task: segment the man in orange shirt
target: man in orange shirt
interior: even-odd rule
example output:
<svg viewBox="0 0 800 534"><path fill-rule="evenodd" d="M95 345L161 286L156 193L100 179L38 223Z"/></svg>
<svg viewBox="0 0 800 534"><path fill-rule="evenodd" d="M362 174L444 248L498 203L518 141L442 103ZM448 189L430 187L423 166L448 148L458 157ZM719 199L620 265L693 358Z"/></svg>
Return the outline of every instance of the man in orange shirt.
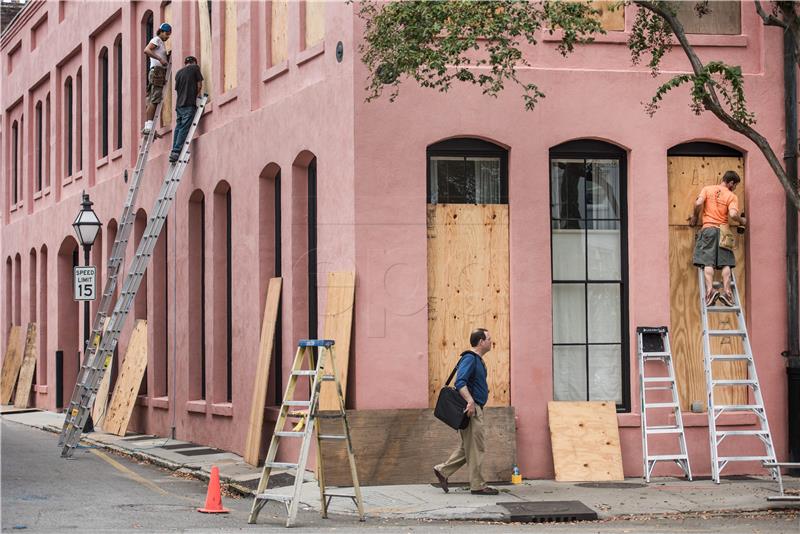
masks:
<svg viewBox="0 0 800 534"><path fill-rule="evenodd" d="M728 306L734 305L731 287L731 269L736 265L733 251L719 247L720 225L732 222L742 226L746 225L746 218L739 213L738 200L734 192L741 179L735 171L726 171L720 184L704 187L695 201L693 214L690 218L690 226L696 226L702 211L702 228L697 236L692 264L703 269L706 283L706 304L710 306L717 300ZM718 293L713 287L714 269L722 269L723 293Z"/></svg>

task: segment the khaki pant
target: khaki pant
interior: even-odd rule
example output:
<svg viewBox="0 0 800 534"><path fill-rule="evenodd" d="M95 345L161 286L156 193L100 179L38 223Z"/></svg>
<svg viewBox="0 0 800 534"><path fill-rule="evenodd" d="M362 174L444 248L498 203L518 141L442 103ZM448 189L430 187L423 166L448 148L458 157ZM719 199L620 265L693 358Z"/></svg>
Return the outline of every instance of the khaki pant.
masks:
<svg viewBox="0 0 800 534"><path fill-rule="evenodd" d="M470 420L469 426L465 429L459 431L462 442L460 447L453 452L447 461L434 467L442 474L448 478L466 463L469 468L470 490L478 490L487 486L481 474L481 469L485 446L483 412L482 407L476 406L476 413Z"/></svg>

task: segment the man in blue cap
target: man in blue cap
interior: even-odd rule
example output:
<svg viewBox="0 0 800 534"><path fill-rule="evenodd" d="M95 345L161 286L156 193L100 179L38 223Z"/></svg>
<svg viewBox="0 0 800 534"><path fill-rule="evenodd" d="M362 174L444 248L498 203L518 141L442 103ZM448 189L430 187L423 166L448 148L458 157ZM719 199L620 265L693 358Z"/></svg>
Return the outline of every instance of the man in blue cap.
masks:
<svg viewBox="0 0 800 534"><path fill-rule="evenodd" d="M144 49L144 53L149 59L147 95L146 122L142 134L149 134L153 126L153 121L157 105L163 100L163 89L166 84L166 70L169 59L165 43L170 37L172 30L171 25L167 23L162 23L157 30L156 35L150 41Z"/></svg>

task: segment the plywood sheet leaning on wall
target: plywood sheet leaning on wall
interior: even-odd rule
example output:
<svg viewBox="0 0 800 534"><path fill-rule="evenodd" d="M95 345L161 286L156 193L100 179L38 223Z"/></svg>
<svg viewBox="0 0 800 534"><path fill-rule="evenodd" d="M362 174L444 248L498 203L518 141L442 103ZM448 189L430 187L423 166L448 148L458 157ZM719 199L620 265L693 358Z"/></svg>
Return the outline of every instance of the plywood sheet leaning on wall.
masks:
<svg viewBox="0 0 800 534"><path fill-rule="evenodd" d="M36 342L37 336L37 327L36 323L28 323L24 351L15 393L14 404L15 408L27 408L29 405L31 389L38 355Z"/></svg>
<svg viewBox="0 0 800 534"><path fill-rule="evenodd" d="M124 436L133 410L136 398L147 364L147 322L141 319L136 321L122 366L106 416L103 430L117 435Z"/></svg>
<svg viewBox="0 0 800 534"><path fill-rule="evenodd" d="M554 466L557 481L608 481L624 479L618 426L615 403L609 402L574 402L552 401L547 404Z"/></svg>
<svg viewBox="0 0 800 534"><path fill-rule="evenodd" d="M705 407L707 398L704 372L699 292L696 267L691 264L697 229L688 226L688 218L702 186L718 184L726 170L735 170L743 179L736 191L740 208L745 207L743 159L735 157L701 157L673 156L668 158L670 297L670 338L675 365L677 384L682 410L690 410L692 402L699 402ZM735 253L737 266L735 272L739 291L746 317L746 296L745 235L738 235L738 244ZM745 387L728 387L715 389L715 402L722 404L746 404L748 392ZM718 379L746 378L746 364L738 362L714 362L714 376ZM741 340L730 337L712 339L712 352L716 354L742 354ZM736 314L710 314L710 329L734 329L736 325Z"/></svg>
<svg viewBox="0 0 800 534"><path fill-rule="evenodd" d="M459 434L434 417L431 409L399 409L395 410L348 410L348 419L360 485L424 484L437 482L431 467L444 461L461 444ZM485 410L485 434L487 443L482 472L487 481L493 482L510 480L516 456L514 407L494 407ZM351 477L344 442L326 441L322 451L325 480L328 485L351 486ZM322 434L341 434L341 419L321 419ZM465 466L449 478L451 482L468 482L468 473Z"/></svg>
<svg viewBox="0 0 800 534"><path fill-rule="evenodd" d="M487 360L490 395L487 404L491 406L510 404L509 383L510 329L509 320L509 283L508 206L496 204L479 205L457 204L428 205L428 340L429 406L434 407L439 391L458 360L460 353L469 347L469 334L475 327L486 327L492 335L495 345Z"/></svg>
<svg viewBox="0 0 800 534"><path fill-rule="evenodd" d="M335 340L334 353L336 371L341 383L342 393L346 400L348 370L352 328L355 287L355 272L330 272L327 280L328 286L326 308L323 326L323 338ZM320 410L339 410L339 403L334 382L323 382L320 391Z"/></svg>
<svg viewBox="0 0 800 534"><path fill-rule="evenodd" d="M212 74L212 66L213 62L212 49L210 9L210 4L209 0L198 0L197 10L198 10L200 37L200 68L204 79L203 86L203 91L211 97L214 86ZM178 68L173 71L177 72Z"/></svg>
<svg viewBox="0 0 800 534"><path fill-rule="evenodd" d="M237 18L237 2L234 0L225 0L224 25L224 64L223 77L224 91L228 91L234 89L237 85L238 70L237 67L238 43Z"/></svg>
<svg viewBox="0 0 800 534"><path fill-rule="evenodd" d="M267 391L269 374L275 339L275 329L279 308L282 282L281 278L272 278L269 282L261 330L258 358L254 382L249 425L245 445L244 460L251 465L257 466L261 447L263 422Z"/></svg>
<svg viewBox="0 0 800 534"><path fill-rule="evenodd" d="M9 404L11 400L14 387L16 383L22 361L22 351L20 345L21 327L18 325L12 325L9 330L7 346L2 365L2 370L0 374L0 404Z"/></svg>
<svg viewBox="0 0 800 534"><path fill-rule="evenodd" d="M109 398L111 377L112 373L112 363L110 363L104 374L100 384L95 398L95 402L92 408L92 418L95 427L102 428L107 411ZM104 331L110 321L110 317L106 317L103 327ZM113 360L114 355L111 356ZM97 344L99 345L99 339Z"/></svg>
<svg viewBox="0 0 800 534"><path fill-rule="evenodd" d="M288 39L287 35L288 27L288 4L287 0L274 0L271 2L270 37L270 67L278 65L287 60L288 54Z"/></svg>

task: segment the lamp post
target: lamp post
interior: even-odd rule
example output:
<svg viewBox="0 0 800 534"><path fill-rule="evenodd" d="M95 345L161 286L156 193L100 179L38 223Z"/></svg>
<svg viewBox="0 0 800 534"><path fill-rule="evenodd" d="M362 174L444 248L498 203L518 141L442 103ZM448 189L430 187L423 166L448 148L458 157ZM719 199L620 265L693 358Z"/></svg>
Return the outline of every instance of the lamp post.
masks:
<svg viewBox="0 0 800 534"><path fill-rule="evenodd" d="M90 251L102 224L92 208L93 203L91 202L87 193L83 192L82 196L81 209L72 225L75 231L79 244L83 247L84 253L84 261L86 267L90 266ZM90 334L90 300L84 300L84 338L83 342L84 352L84 359L87 351ZM87 432L92 431L93 425L90 417L87 421L85 428Z"/></svg>

